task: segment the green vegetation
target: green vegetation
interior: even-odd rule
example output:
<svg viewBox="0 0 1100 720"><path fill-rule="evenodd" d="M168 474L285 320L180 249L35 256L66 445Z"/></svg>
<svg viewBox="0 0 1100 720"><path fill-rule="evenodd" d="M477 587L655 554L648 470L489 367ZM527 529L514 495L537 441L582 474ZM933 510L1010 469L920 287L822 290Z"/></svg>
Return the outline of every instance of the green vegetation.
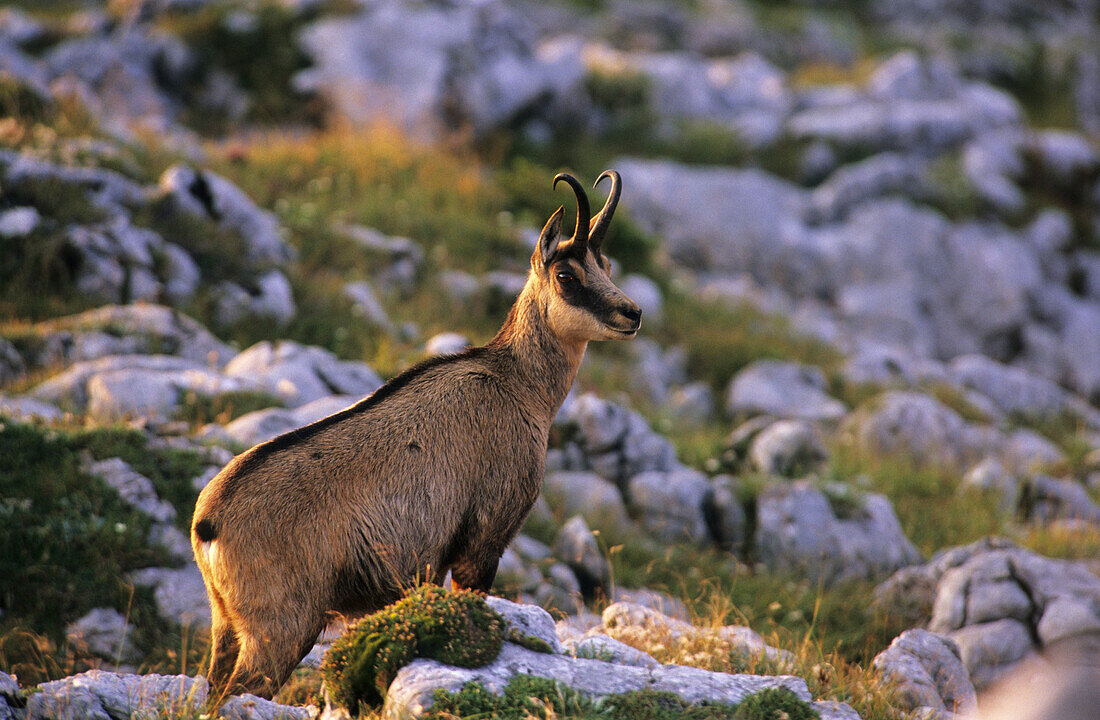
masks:
<svg viewBox="0 0 1100 720"><path fill-rule="evenodd" d="M439 689L435 692L431 709L425 717L434 720L489 718L500 720L810 720L820 717L810 705L785 688L767 689L749 696L736 706L713 703L689 704L672 693L650 690L643 690L591 699L554 680L520 673L511 679L501 695L497 696L476 682L470 683L454 694Z"/></svg>
<svg viewBox="0 0 1100 720"><path fill-rule="evenodd" d="M129 572L145 567L173 564L166 551L148 545L149 518L125 504L108 484L82 470L84 456L94 459L120 457L152 481L159 495L177 507L179 526L187 527L196 496L190 480L201 471L202 461L191 452L149 447L140 432L110 428L74 431L34 427L0 418L0 467L4 468L4 490L0 502L0 572L6 580L0 599L5 614L0 619L0 665L27 684L58 678L87 668L87 661L64 641L64 627L94 607L112 607L126 615L138 631L132 640L144 653L149 667L170 671L195 665L203 644L196 645L189 634L158 617L150 589L135 588L127 578Z"/></svg>
<svg viewBox="0 0 1100 720"><path fill-rule="evenodd" d="M212 397L191 392L184 395L177 415L178 419L184 420L193 425L202 425L212 422L224 425L241 416L259 410L281 406L285 405L281 399L268 393L244 390L231 392Z"/></svg>
<svg viewBox="0 0 1100 720"><path fill-rule="evenodd" d="M208 5L195 10L174 13L159 19L160 25L186 42L204 62L201 80L208 80L212 71L226 72L248 95L250 100L246 116L248 120L264 124L286 123L320 125L325 106L317 99L304 96L294 91L291 80L295 74L309 66L308 58L300 48L296 38L298 31L319 15L323 7L303 14L276 2L261 2L255 10L246 14L227 4ZM208 134L219 134L231 130L233 118L227 113L213 113L207 107L201 112L189 113L184 119L188 125ZM189 105L202 108L198 102Z"/></svg>
<svg viewBox="0 0 1100 720"><path fill-rule="evenodd" d="M417 657L426 657L460 667L480 667L496 658L506 637L506 622L487 605L483 597L471 591L449 592L438 586L423 585L414 589L403 599L357 622L335 643L325 659L322 670L334 701L352 712L381 703L390 684L399 669Z"/></svg>

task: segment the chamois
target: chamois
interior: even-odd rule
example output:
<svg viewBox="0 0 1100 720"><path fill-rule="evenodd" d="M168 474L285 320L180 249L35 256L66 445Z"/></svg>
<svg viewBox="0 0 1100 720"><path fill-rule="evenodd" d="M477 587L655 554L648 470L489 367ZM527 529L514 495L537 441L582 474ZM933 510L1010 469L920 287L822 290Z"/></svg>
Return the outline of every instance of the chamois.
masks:
<svg viewBox="0 0 1100 720"><path fill-rule="evenodd" d="M584 187L570 174L556 175L574 190L578 210L573 237L562 239L563 206L548 219L532 255L528 279L499 332L487 345L421 362L347 409L259 445L236 457L201 491L193 518L191 543L208 592L212 615L211 699L222 698L229 692L246 692L269 698L281 687L333 615L361 616L395 601L419 579L440 583L449 569L455 586L489 591L501 555L520 528L541 489L550 425L571 387L589 341L633 338L640 325L641 310L609 278L610 266L601 246L621 194L619 173L605 171L596 182L611 179L609 199L593 221Z"/></svg>

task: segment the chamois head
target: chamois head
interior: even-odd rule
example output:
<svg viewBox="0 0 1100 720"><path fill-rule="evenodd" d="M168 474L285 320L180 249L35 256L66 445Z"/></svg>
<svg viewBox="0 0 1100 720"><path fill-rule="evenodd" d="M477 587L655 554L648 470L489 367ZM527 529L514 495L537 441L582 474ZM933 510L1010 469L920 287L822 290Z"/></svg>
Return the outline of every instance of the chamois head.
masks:
<svg viewBox="0 0 1100 720"><path fill-rule="evenodd" d="M596 180L596 185L605 178L611 179L611 189L605 205L593 222L586 192L577 179L564 172L554 177L554 187L562 180L574 190L577 201L577 219L573 236L566 241L560 237L565 207L560 207L551 217L543 229L531 260L532 273L547 321L553 331L563 339L579 341L633 338L640 326L641 311L638 305L613 284L610 278L610 264L602 252L602 243L615 210L621 191L621 179L616 171L606 171Z"/></svg>

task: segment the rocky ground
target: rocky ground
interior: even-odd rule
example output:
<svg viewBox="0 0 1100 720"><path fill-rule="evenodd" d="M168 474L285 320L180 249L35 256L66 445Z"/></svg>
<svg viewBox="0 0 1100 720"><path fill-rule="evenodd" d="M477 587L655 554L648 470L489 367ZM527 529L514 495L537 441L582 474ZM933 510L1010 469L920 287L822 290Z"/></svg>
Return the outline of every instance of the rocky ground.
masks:
<svg viewBox="0 0 1100 720"><path fill-rule="evenodd" d="M518 291L538 228L563 199L548 182L563 167L589 180L609 166L623 174L624 196L609 243L617 282L644 310L643 332L631 343L593 346L552 433L542 497L501 563L492 607L551 654L509 642L490 665L462 670L423 657L399 671L378 715L427 714L439 689L456 694L473 681L498 694L530 674L590 699L648 688L671 692L684 703L744 704L762 689L785 687L824 718L943 718L998 711L1005 698L1063 676L1097 687L1100 616L1100 154L1100 6L1001 2L595 3L164 0L97 2L21 2L0 10L0 506L0 717L198 717L209 608L186 535L196 494L236 452L348 406L418 359L489 339ZM227 718L316 717L324 706L317 667L340 627L330 628L274 703L242 697L221 710ZM542 716L594 717L611 705L546 708Z"/></svg>

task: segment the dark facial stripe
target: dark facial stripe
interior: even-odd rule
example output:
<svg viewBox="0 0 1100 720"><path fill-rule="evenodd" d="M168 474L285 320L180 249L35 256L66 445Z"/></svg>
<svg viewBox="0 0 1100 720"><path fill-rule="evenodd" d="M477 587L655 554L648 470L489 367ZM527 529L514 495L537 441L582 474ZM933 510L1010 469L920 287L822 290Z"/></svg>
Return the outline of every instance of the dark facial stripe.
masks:
<svg viewBox="0 0 1100 720"><path fill-rule="evenodd" d="M603 323L610 324L616 312L616 305L608 295L595 289L589 284L582 283L579 278L573 281L562 285L562 297L568 304L588 311Z"/></svg>

